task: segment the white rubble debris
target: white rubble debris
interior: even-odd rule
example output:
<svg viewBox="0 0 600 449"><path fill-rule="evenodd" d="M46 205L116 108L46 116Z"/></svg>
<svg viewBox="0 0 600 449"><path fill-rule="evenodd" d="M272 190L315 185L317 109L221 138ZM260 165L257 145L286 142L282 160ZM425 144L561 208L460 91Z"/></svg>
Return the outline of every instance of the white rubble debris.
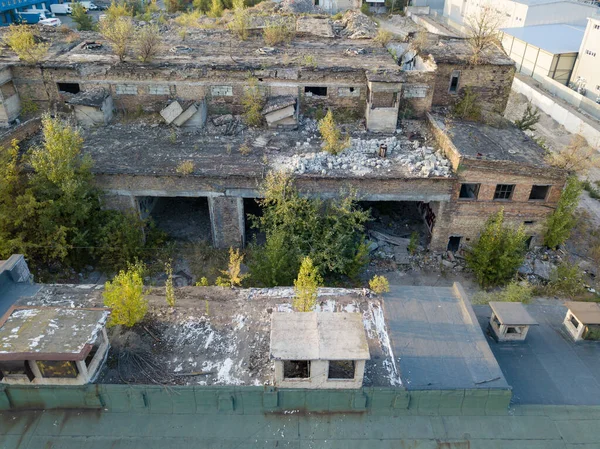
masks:
<svg viewBox="0 0 600 449"><path fill-rule="evenodd" d="M277 164L292 171L296 174L315 173L326 174L332 171L341 171L358 175L363 175L375 171L389 170L392 165L398 165L406 167L410 173L419 177L444 177L449 175L451 171L451 163L442 153L429 146L420 146L418 142L401 141L396 136L377 139L351 139L351 146L338 155L333 155L324 151L318 152L311 152L289 156L280 156ZM379 149L381 144L387 145L387 151L385 159L379 156Z"/></svg>

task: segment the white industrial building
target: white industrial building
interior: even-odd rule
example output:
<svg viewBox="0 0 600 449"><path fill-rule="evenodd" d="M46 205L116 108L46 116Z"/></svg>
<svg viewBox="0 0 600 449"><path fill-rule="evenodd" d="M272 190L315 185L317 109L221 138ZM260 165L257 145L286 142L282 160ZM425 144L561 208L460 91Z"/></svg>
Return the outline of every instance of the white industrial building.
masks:
<svg viewBox="0 0 600 449"><path fill-rule="evenodd" d="M583 88L582 93L588 98L597 102L600 100L600 18L589 18L582 41L580 46L578 58L571 78L571 82Z"/></svg>

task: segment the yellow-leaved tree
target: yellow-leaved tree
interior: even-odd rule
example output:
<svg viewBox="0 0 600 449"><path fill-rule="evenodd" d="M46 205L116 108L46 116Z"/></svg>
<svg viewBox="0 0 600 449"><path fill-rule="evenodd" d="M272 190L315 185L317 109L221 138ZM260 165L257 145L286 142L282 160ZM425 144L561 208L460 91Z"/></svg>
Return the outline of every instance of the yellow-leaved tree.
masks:
<svg viewBox="0 0 600 449"><path fill-rule="evenodd" d="M319 273L318 268L314 266L312 259L308 256L303 258L298 275L298 277L294 282L295 297L293 301L293 306L296 311L301 312L308 312L314 309L318 295L318 287L323 284L323 279Z"/></svg>
<svg viewBox="0 0 600 449"><path fill-rule="evenodd" d="M32 28L24 25L10 25L9 30L4 37L4 41L17 55L20 60L30 64L35 64L42 60L47 53L51 44L40 42L38 37L32 30Z"/></svg>
<svg viewBox="0 0 600 449"><path fill-rule="evenodd" d="M148 303L145 297L146 291L143 285L143 273L145 268L142 262L136 261L136 264L129 264L127 270L122 270L114 277L112 281L106 282L103 295L104 299L104 304L112 310L109 326L120 325L130 327L142 321L146 314L148 307Z"/></svg>

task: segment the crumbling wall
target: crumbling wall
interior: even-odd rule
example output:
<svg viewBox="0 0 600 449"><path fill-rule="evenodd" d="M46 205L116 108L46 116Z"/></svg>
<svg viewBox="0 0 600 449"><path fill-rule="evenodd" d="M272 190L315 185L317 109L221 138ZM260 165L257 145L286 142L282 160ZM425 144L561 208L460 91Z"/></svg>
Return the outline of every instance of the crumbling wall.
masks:
<svg viewBox="0 0 600 449"><path fill-rule="evenodd" d="M457 102L465 92L465 88L469 87L477 96L477 102L483 109L503 113L509 97L515 70L513 65L499 65L485 64L475 65L442 63L438 62L435 77L435 85L433 99L433 106L451 106ZM451 76L454 71L460 71L460 76L456 93L450 93Z"/></svg>

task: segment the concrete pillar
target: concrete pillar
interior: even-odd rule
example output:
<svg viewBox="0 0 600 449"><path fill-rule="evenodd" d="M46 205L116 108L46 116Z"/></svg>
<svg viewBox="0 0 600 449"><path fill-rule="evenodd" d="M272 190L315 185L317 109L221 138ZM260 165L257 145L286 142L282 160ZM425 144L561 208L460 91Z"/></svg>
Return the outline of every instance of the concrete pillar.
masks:
<svg viewBox="0 0 600 449"><path fill-rule="evenodd" d="M135 197L131 195L121 195L108 193L103 196L103 206L105 209L116 210L127 213L132 213L139 214L139 207Z"/></svg>
<svg viewBox="0 0 600 449"><path fill-rule="evenodd" d="M441 202L429 203L435 215L435 220L432 231L430 245L430 250L435 251L446 251L449 237L454 234L451 234L451 222L449 207L449 203L440 201Z"/></svg>
<svg viewBox="0 0 600 449"><path fill-rule="evenodd" d="M213 245L217 248L243 247L245 243L245 223L243 198L239 197L229 197L222 196L218 197L209 197L208 200L213 240Z"/></svg>

